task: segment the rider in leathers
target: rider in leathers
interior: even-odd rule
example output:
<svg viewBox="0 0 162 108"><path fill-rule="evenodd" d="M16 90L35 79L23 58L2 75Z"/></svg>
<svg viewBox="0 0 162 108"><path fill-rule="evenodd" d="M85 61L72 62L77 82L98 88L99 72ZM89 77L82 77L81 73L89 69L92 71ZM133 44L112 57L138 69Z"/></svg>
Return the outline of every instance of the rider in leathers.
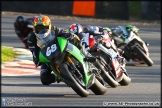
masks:
<svg viewBox="0 0 162 108"><path fill-rule="evenodd" d="M36 41L36 37L35 33L37 33L42 30L44 29L48 29L56 31L55 32L56 36L62 36L66 38L70 38L69 37L73 38L71 33L66 33L66 31L64 31L64 29L56 27L51 25L51 21L48 16L43 15L39 15L41 16L35 18L34 21L33 26L34 24L34 29L33 33L29 36L28 35L28 39L27 43L31 52L32 52L33 58L33 62L35 63L36 67L41 66L40 75L40 79L43 85L50 85L52 83L57 82L55 81L60 82L60 81L56 76L55 74L51 73L52 72L50 68L44 63L40 63L39 60L38 54L39 50L39 46L38 48Z"/></svg>
<svg viewBox="0 0 162 108"><path fill-rule="evenodd" d="M105 34L108 34L108 37L109 35L111 39L111 31L108 27L94 26L89 25L83 28L80 24L74 24L76 23L72 24L71 24L69 28L69 31L73 33L74 33L80 37L80 40L84 37L85 33L90 33L88 34L93 35L94 38L98 38L98 36L102 36L103 39L102 40L104 44L104 38L107 38ZM118 54L117 58L120 63L124 68L125 66L125 58L120 55L125 52L122 51L124 50L118 49L117 48L110 40L110 42L106 44L107 49L108 48L111 48L118 53ZM90 51L88 46L88 42L87 40L83 40L86 42L86 48L88 52L88 50Z"/></svg>
<svg viewBox="0 0 162 108"><path fill-rule="evenodd" d="M33 31L33 28L29 28L28 25L28 24L32 24L33 21L36 16L35 16L31 18L25 18L24 16L20 15L18 16L17 16L15 21L13 25L14 25L15 32L20 40L22 41L26 49L27 48L28 48L27 42L27 38L29 34L29 33Z"/></svg>

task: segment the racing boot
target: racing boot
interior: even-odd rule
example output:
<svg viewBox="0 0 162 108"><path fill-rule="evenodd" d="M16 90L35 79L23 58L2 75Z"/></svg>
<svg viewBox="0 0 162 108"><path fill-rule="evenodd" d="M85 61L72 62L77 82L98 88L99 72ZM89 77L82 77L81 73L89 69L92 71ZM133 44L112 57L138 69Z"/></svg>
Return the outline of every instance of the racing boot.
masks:
<svg viewBox="0 0 162 108"><path fill-rule="evenodd" d="M149 46L149 43L145 42L146 46Z"/></svg>
<svg viewBox="0 0 162 108"><path fill-rule="evenodd" d="M43 85L50 85L51 83L55 83L57 81L57 77L53 74L52 73L50 74L44 74L44 73L40 75L40 78Z"/></svg>
<svg viewBox="0 0 162 108"><path fill-rule="evenodd" d="M124 54L124 51L122 49L118 48L117 49L120 55Z"/></svg>
<svg viewBox="0 0 162 108"><path fill-rule="evenodd" d="M96 58L93 56L88 52L90 48L89 47L86 43L87 42L81 42L83 43L79 44L81 48L82 53L85 55L85 59L83 60L90 62L96 62ZM84 46L82 45L85 44Z"/></svg>
<svg viewBox="0 0 162 108"><path fill-rule="evenodd" d="M96 57L92 56L88 51L87 54L83 54L85 55L85 59L83 60L90 62L96 62Z"/></svg>
<svg viewBox="0 0 162 108"><path fill-rule="evenodd" d="M51 69L45 64L44 63L41 65L40 78L40 79L43 85L50 85L52 83L56 82L57 77L56 76L55 74L51 73Z"/></svg>

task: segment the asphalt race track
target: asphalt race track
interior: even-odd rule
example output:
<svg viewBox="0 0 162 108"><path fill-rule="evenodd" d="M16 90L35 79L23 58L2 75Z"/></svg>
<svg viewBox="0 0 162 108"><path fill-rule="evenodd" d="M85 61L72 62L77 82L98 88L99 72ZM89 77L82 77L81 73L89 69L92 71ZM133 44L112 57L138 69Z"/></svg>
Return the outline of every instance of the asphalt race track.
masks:
<svg viewBox="0 0 162 108"><path fill-rule="evenodd" d="M101 107L104 106L110 107L115 106L123 107L130 106L150 106L161 106L161 43L160 26L144 26L141 25L137 26L140 29L139 34L141 38L150 44L149 48L150 52L150 56L154 63L153 67L149 67L146 65L140 65L134 62L127 62L126 67L130 77L131 77L132 81L128 86L119 86L115 88L108 87L106 94L102 95L94 95L90 90L90 95L85 98L79 96L70 88L66 84L62 83L57 84L57 83L52 84L49 86L43 86L39 79L39 72L38 75L20 76L1 76L1 93L2 99L6 99L9 102L18 101L24 102L26 106L35 106L39 107L44 106L51 106L56 107L65 106L92 106L90 107L97 106ZM23 43L19 40L14 31L13 25L16 15L5 15L1 14L1 46L10 46L20 48L24 48ZM121 23L112 23L106 24L108 23L90 21L86 22L71 20L57 20L52 19L52 24L56 25L56 26L64 28L68 27L71 23L79 23L84 26L89 24L92 25L96 25L112 27L119 25Z"/></svg>

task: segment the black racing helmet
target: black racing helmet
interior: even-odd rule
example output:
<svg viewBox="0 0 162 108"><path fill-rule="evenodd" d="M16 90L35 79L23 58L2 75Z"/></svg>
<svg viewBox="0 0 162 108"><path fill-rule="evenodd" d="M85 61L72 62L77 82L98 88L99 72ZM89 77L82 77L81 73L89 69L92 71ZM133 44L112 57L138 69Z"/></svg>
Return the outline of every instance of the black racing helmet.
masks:
<svg viewBox="0 0 162 108"><path fill-rule="evenodd" d="M21 15L20 15L16 17L16 22L20 27L24 27L25 25L25 17Z"/></svg>

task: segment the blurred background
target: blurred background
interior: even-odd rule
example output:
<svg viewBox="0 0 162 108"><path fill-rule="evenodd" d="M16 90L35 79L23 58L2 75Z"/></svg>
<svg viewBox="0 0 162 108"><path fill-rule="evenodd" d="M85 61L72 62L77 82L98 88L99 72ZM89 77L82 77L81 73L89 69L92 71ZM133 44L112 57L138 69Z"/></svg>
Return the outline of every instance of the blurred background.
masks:
<svg viewBox="0 0 162 108"><path fill-rule="evenodd" d="M111 19L130 20L150 20L148 21L155 20L161 20L161 1L145 1L147 0L141 1L82 1L77 1L73 0L75 1L2 1L1 4L1 11L9 11L18 12L33 13L40 14L38 13L45 14L57 15L68 16L72 16L87 17L94 18Z"/></svg>

